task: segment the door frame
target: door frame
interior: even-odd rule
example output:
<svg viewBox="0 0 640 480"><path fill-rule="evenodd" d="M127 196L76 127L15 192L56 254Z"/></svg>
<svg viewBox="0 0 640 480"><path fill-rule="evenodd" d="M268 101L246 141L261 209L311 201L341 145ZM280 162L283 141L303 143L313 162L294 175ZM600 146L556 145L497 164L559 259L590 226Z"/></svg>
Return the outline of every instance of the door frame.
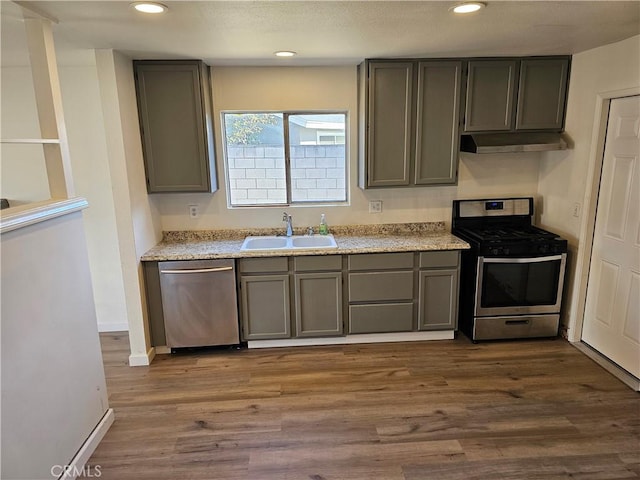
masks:
<svg viewBox="0 0 640 480"><path fill-rule="evenodd" d="M574 296L576 303L568 323L568 340L573 343L580 343L581 339L586 306L586 297L591 260L597 208L604 157L605 142L608 124L610 104L612 100L626 97L640 95L640 86L625 89L603 92L597 94L592 136L592 144L590 150L586 185L583 203L583 216L581 222L579 237L581 243L576 254L574 284Z"/></svg>

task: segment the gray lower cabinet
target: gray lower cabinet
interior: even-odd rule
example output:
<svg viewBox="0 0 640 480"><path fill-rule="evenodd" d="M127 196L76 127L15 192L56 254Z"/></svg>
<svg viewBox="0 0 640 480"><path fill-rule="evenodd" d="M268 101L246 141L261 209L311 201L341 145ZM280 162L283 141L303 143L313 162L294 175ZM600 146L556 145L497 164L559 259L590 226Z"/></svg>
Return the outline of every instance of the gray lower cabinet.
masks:
<svg viewBox="0 0 640 480"><path fill-rule="evenodd" d="M419 297L418 301L419 311L419 317L418 326L419 330L439 330L443 329L448 330L456 328L457 320L458 280L458 269L447 269L445 270L434 270L420 271L419 276Z"/></svg>
<svg viewBox="0 0 640 480"><path fill-rule="evenodd" d="M243 276L240 281L241 291L241 307L243 331L243 339L248 340L254 340L287 338L291 337L290 296L289 274L275 274L272 275Z"/></svg>
<svg viewBox="0 0 640 480"><path fill-rule="evenodd" d="M242 340L282 339L291 337L291 289L288 262L288 257L243 258L238 261L238 269L240 273L240 309L242 329Z"/></svg>
<svg viewBox="0 0 640 480"><path fill-rule="evenodd" d="M419 269L418 308L418 330L449 330L457 328L459 279L459 269L460 253L456 251L444 251L440 252L424 252L419 254L418 265Z"/></svg>
<svg viewBox="0 0 640 480"><path fill-rule="evenodd" d="M325 337L343 334L342 256L338 255L319 256L281 257L274 257L243 259L239 261L241 277L240 282L241 313L244 340L257 340L307 337Z"/></svg>
<svg viewBox="0 0 640 480"><path fill-rule="evenodd" d="M189 192L214 192L218 188L216 184L212 116L208 67L200 60L140 60L133 63L147 185L148 193Z"/></svg>
<svg viewBox="0 0 640 480"><path fill-rule="evenodd" d="M414 278L414 253L389 253L348 255L348 297L349 307L348 334L374 333L405 332L414 330L415 325Z"/></svg>
<svg viewBox="0 0 640 480"><path fill-rule="evenodd" d="M308 337L341 335L343 331L342 276L342 272L324 272L320 273L295 273L295 337Z"/></svg>
<svg viewBox="0 0 640 480"><path fill-rule="evenodd" d="M364 93L360 115L365 123L363 156L360 162L359 185L364 188L455 184L457 179L461 82L463 62L458 60L448 61L375 61L365 62L361 68L361 88Z"/></svg>

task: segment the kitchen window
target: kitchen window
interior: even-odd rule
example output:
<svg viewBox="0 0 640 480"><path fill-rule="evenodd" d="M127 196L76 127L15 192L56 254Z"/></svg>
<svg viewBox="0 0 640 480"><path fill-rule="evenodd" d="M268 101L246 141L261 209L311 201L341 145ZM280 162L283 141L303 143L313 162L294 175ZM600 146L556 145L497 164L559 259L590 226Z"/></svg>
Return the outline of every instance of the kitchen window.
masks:
<svg viewBox="0 0 640 480"><path fill-rule="evenodd" d="M254 206L333 203L346 201L346 119L346 113L254 112L227 112L222 114L228 201L230 206Z"/></svg>

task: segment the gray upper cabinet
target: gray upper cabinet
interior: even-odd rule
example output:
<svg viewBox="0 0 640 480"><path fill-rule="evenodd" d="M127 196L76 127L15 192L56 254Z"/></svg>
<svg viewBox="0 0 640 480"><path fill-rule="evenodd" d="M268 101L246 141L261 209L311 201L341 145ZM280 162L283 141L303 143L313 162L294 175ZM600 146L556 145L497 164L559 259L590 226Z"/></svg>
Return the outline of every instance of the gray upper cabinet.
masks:
<svg viewBox="0 0 640 480"><path fill-rule="evenodd" d="M462 67L462 61L428 61L418 63L417 102L415 150L415 185L432 185L455 184L457 179L458 152L459 146L459 120Z"/></svg>
<svg viewBox="0 0 640 480"><path fill-rule="evenodd" d="M414 66L413 62L375 62L368 65L367 159L367 187L400 186L409 185L412 132L413 78Z"/></svg>
<svg viewBox="0 0 640 480"><path fill-rule="evenodd" d="M215 173L212 115L208 67L202 61L192 60L160 61L134 61L136 88L148 193L173 192L214 192L217 188Z"/></svg>
<svg viewBox="0 0 640 480"><path fill-rule="evenodd" d="M546 58L544 59L525 59L521 60L516 122L515 126L516 130L546 129L559 131L563 129L569 65L569 58Z"/></svg>
<svg viewBox="0 0 640 480"><path fill-rule="evenodd" d="M456 184L459 136L459 121L462 61L422 61L398 62L372 60L365 62L362 73L361 89L365 95L361 104L366 105L366 112L360 116L366 120L364 161L361 161L360 188Z"/></svg>
<svg viewBox="0 0 640 480"><path fill-rule="evenodd" d="M463 132L468 133L478 133L528 131L563 131L570 60L569 56L555 56L508 59L477 59L468 61Z"/></svg>
<svg viewBox="0 0 640 480"><path fill-rule="evenodd" d="M492 131L512 130L514 109L517 68L517 60L473 60L468 62L466 97L464 121L464 132Z"/></svg>

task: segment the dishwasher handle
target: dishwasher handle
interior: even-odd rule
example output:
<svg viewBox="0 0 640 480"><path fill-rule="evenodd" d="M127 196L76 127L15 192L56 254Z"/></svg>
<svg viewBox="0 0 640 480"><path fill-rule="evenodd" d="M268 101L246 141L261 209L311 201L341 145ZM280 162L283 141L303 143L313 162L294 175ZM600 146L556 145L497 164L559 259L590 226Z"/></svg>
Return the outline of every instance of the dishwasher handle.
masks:
<svg viewBox="0 0 640 480"><path fill-rule="evenodd" d="M196 269L179 269L161 270L160 273L165 274L180 274L203 273L211 273L216 272L229 271L233 270L233 266L227 266L223 267L208 268Z"/></svg>

